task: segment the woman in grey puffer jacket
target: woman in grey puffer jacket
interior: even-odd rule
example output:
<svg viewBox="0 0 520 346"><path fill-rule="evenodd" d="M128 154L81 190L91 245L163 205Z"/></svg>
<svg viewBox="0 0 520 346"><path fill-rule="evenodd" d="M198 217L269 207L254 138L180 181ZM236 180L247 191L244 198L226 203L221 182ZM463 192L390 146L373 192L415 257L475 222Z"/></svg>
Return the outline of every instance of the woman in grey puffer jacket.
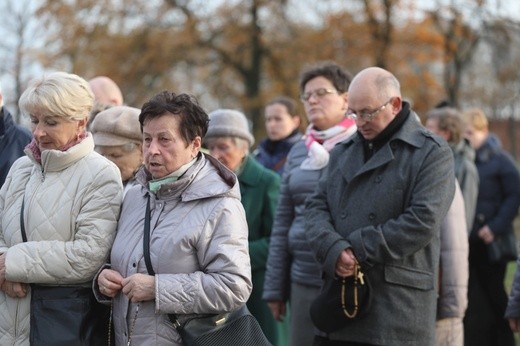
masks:
<svg viewBox="0 0 520 346"><path fill-rule="evenodd" d="M308 196L312 194L328 163L329 152L335 144L344 140L357 131L354 121L344 117L348 106L346 91L351 79L348 73L335 63L325 62L311 67L302 73L300 84L301 98L304 103L306 113L310 123L305 134L305 139L295 144L290 150L284 170L277 209L271 235L263 297L267 301L275 319L282 319L286 312L286 303L290 301L290 344L296 346L312 345L314 337L314 326L311 320L309 311L311 303L319 293L322 283L320 268L315 261L307 242L304 226L305 203Z"/></svg>
<svg viewBox="0 0 520 346"><path fill-rule="evenodd" d="M194 314L214 314L236 310L245 304L252 290L250 260L248 250L248 231L244 210L241 203L237 177L214 158L200 152L202 138L207 130L208 116L189 95L165 92L157 95L144 105L139 118L143 131L143 151L145 164L135 176L140 185L132 187L125 196L116 236L111 254L111 264L100 272L94 286L99 301L113 298L113 321L116 345L183 345L181 338L167 314L176 314L180 321ZM149 242L144 239L146 220L149 219ZM144 249L145 244L149 246L149 264Z"/></svg>

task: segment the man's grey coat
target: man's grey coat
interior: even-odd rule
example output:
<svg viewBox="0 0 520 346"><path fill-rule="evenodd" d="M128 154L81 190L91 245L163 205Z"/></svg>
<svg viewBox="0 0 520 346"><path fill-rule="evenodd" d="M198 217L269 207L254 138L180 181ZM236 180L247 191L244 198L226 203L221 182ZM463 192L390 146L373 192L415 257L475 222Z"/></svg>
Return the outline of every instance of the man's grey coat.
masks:
<svg viewBox="0 0 520 346"><path fill-rule="evenodd" d="M411 111L401 128L368 161L364 162L363 141L358 134L337 145L331 153L328 169L320 181L316 192L307 202L306 233L311 248L324 273L324 280L332 280L335 276L335 266L340 253L347 248L352 249L372 287L372 305L369 314L340 330L329 335L331 340L342 340L381 345L434 345L440 236L440 227L453 198L455 187L453 155L447 143L421 126Z"/></svg>

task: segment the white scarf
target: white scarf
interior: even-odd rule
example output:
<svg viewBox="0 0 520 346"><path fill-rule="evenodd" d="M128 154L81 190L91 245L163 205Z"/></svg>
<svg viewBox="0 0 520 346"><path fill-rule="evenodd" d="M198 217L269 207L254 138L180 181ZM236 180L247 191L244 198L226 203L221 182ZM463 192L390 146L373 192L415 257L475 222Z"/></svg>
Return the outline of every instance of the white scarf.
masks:
<svg viewBox="0 0 520 346"><path fill-rule="evenodd" d="M308 157L304 160L300 166L302 170L318 170L326 167L329 161L329 152L336 144L346 139L356 132L357 128L354 120L345 117L341 122L333 127L323 131L321 131L314 129L312 124L308 126L305 135L305 141L308 151Z"/></svg>

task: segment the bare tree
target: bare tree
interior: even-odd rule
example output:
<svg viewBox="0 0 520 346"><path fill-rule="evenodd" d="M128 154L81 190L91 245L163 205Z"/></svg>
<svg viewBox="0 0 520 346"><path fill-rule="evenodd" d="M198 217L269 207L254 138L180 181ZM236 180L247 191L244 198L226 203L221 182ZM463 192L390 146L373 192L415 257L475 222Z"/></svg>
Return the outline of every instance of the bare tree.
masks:
<svg viewBox="0 0 520 346"><path fill-rule="evenodd" d="M464 71L470 64L477 45L481 39L481 35L484 25L484 9L486 5L486 0L475 0L475 6L467 17L464 17L460 7L452 0L450 5L444 6L439 6L439 8L429 13L438 30L443 37L444 69L443 80L448 100L452 105L457 106L459 103L459 92Z"/></svg>
<svg viewBox="0 0 520 346"><path fill-rule="evenodd" d="M16 104L24 89L26 80L29 78L29 70L33 67L34 59L32 49L35 44L36 34L36 21L34 20L35 2L30 0L23 0L19 1L9 0L4 2L0 8L1 18L5 32L3 33L4 37L0 42L0 53L2 57L3 64L0 65L0 73L8 75L13 82L12 93L9 99L14 100L12 103ZM15 122L20 122L20 113L17 107L13 107L13 114Z"/></svg>

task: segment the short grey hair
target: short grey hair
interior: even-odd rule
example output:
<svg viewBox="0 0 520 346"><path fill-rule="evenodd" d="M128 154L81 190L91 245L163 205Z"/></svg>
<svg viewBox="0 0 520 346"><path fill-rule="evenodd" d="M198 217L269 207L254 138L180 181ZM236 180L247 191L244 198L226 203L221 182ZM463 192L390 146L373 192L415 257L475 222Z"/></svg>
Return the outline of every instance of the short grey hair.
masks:
<svg viewBox="0 0 520 346"><path fill-rule="evenodd" d="M53 116L66 118L72 120L81 120L89 117L91 111L93 106L94 96L87 81L77 75L64 72L55 72L48 75L38 78L33 79L26 90L22 94L19 101L19 108L25 114L29 114L37 112L43 112Z"/></svg>

